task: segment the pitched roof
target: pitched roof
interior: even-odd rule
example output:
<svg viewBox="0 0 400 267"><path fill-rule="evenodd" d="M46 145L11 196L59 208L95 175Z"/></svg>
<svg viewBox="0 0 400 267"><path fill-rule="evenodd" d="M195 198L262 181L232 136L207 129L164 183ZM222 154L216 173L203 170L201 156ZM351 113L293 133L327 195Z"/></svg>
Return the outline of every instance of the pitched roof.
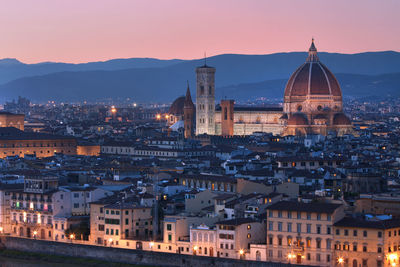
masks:
<svg viewBox="0 0 400 267"><path fill-rule="evenodd" d="M341 220L335 223L334 226L341 227L363 228L378 229L388 229L400 227L400 220L398 219L382 220L367 220L360 218L346 217Z"/></svg>

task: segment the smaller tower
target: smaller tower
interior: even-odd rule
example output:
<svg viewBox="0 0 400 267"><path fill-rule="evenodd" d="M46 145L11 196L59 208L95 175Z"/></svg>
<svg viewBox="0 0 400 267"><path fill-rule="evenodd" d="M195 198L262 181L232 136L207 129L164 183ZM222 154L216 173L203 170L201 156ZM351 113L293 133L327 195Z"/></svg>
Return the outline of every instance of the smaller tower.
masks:
<svg viewBox="0 0 400 267"><path fill-rule="evenodd" d="M194 105L192 101L189 85L189 83L188 82L187 89L187 90L184 103L184 137L187 138L192 138L194 133L194 115L195 109Z"/></svg>
<svg viewBox="0 0 400 267"><path fill-rule="evenodd" d="M221 100L220 107L221 105L221 135L224 136L233 136L234 134L234 100Z"/></svg>

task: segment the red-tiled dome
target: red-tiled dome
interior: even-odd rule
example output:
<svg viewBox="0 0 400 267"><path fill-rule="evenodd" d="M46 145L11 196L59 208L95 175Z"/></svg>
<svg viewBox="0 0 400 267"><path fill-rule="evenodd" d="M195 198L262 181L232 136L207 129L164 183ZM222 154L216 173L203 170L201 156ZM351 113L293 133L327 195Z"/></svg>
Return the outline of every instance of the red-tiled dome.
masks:
<svg viewBox="0 0 400 267"><path fill-rule="evenodd" d="M182 115L184 112L184 108L185 96L180 96L182 97L178 97L172 104L170 108L168 113L171 114L178 115Z"/></svg>
<svg viewBox="0 0 400 267"><path fill-rule="evenodd" d="M338 113L334 115L333 122L334 125L351 125L351 122L349 118L343 113Z"/></svg>
<svg viewBox="0 0 400 267"><path fill-rule="evenodd" d="M304 114L302 113L293 113L295 114L291 115L287 122L287 125L308 125L308 120Z"/></svg>
<svg viewBox="0 0 400 267"><path fill-rule="evenodd" d="M289 80L286 86L284 96L289 98L292 96L323 95L331 95L339 97L343 96L338 82L335 77L329 69L318 60L317 51L314 45L313 41L309 51L309 55L305 63L298 68L292 75Z"/></svg>

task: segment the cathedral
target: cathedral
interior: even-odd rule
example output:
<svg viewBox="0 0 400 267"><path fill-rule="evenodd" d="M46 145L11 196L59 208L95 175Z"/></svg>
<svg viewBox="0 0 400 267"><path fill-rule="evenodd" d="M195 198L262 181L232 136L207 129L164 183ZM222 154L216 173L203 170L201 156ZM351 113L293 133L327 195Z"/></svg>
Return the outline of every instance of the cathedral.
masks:
<svg viewBox="0 0 400 267"><path fill-rule="evenodd" d="M215 75L216 69L207 65L196 68L196 106L192 101L189 86L185 97L181 97L175 100L169 111L169 124L183 122L185 137L190 139L194 135L203 135L201 134L228 136L241 135L250 135L256 132L265 132L282 135L300 135L317 134L326 135L331 132L341 135L352 132L352 125L350 120L343 112L342 95L339 83L330 70L319 61L316 48L313 39L306 60L290 77L285 87L283 108L279 107L251 107L235 106L234 100L221 100L219 105L215 106Z"/></svg>

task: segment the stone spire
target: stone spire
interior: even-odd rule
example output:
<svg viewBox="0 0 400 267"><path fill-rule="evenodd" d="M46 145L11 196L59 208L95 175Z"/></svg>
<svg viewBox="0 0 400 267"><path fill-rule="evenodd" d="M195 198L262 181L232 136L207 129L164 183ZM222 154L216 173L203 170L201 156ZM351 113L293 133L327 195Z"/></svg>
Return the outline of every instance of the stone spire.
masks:
<svg viewBox="0 0 400 267"><path fill-rule="evenodd" d="M314 44L314 38L312 38L312 42L310 47L309 50L308 56L306 61L309 62L318 62L319 60L317 53L317 50Z"/></svg>
<svg viewBox="0 0 400 267"><path fill-rule="evenodd" d="M184 118L183 116L184 124L184 137L187 138L192 138L194 133L195 125L195 107L192 101L191 94L190 95L189 81L187 85L187 90L184 103Z"/></svg>
<svg viewBox="0 0 400 267"><path fill-rule="evenodd" d="M189 85L189 82L187 82L187 90L184 103L184 107L194 107L194 105L192 101Z"/></svg>

